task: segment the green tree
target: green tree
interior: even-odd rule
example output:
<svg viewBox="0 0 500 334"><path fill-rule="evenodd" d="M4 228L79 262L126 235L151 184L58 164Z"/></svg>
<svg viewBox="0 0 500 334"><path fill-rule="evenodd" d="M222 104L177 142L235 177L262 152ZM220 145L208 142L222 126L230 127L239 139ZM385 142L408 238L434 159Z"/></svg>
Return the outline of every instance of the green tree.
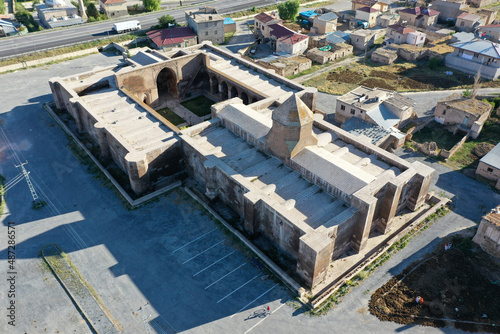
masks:
<svg viewBox="0 0 500 334"><path fill-rule="evenodd" d="M0 0L0 14L5 14L5 13L6 7L5 9L5 4L4 0Z"/></svg>
<svg viewBox="0 0 500 334"><path fill-rule="evenodd" d="M95 19L95 20L99 20L99 13L94 3L90 3L87 8L87 15L89 18L91 17Z"/></svg>
<svg viewBox="0 0 500 334"><path fill-rule="evenodd" d="M33 0L32 5L35 6L41 3L41 1L39 0Z"/></svg>
<svg viewBox="0 0 500 334"><path fill-rule="evenodd" d="M143 6L146 12L157 11L161 8L160 7L161 0L143 0Z"/></svg>
<svg viewBox="0 0 500 334"><path fill-rule="evenodd" d="M170 15L165 15L163 16L162 16L158 19L159 23L158 27L161 29L164 28L169 28L172 24L175 26L177 25L175 19Z"/></svg>
<svg viewBox="0 0 500 334"><path fill-rule="evenodd" d="M289 0L286 2L282 3L278 5L278 12L281 19L285 20L294 21L297 16L299 12L300 5L300 1L298 0Z"/></svg>

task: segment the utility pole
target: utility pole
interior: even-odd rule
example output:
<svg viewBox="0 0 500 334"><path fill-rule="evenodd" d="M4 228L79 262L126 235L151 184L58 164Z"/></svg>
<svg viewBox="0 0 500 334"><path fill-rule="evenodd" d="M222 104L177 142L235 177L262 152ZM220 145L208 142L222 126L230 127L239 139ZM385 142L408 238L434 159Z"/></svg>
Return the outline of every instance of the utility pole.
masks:
<svg viewBox="0 0 500 334"><path fill-rule="evenodd" d="M25 163L21 163L21 164L14 167L19 168L21 168L24 178L25 178L33 198L33 202L35 203L38 199L38 197L36 192L34 188L30 179L29 174L31 172L27 172L24 166L25 165L29 162L26 161Z"/></svg>

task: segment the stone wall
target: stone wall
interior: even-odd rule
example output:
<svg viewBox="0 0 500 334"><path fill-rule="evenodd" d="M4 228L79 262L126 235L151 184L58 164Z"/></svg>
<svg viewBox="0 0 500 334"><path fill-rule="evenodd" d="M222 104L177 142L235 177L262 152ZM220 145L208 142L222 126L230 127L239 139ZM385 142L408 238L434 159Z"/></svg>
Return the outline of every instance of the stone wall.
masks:
<svg viewBox="0 0 500 334"><path fill-rule="evenodd" d="M477 232L473 239L475 243L479 244L482 249L491 255L495 257L500 258L500 226L496 224L491 222L487 219L483 218L480 224ZM494 213L492 214L499 215Z"/></svg>

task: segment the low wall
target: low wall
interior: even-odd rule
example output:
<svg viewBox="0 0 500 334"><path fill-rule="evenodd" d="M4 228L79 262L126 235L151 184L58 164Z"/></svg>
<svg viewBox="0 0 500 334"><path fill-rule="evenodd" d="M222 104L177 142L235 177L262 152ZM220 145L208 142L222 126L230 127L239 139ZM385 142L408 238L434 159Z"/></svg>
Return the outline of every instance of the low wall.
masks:
<svg viewBox="0 0 500 334"><path fill-rule="evenodd" d="M441 150L440 155L442 157L446 159L447 160L460 149L465 142L469 137L469 134L467 134L449 150L444 150L446 149Z"/></svg>

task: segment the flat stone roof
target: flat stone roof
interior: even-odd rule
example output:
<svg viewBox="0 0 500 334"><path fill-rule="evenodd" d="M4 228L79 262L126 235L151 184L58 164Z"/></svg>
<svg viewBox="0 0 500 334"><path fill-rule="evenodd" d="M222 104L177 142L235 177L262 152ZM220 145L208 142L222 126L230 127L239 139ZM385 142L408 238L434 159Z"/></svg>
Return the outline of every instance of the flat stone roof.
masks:
<svg viewBox="0 0 500 334"><path fill-rule="evenodd" d="M455 93L439 101L441 103L452 108L460 110L470 114L478 116L482 115L491 111L492 107L489 103L475 99L471 98L465 97L461 94Z"/></svg>

